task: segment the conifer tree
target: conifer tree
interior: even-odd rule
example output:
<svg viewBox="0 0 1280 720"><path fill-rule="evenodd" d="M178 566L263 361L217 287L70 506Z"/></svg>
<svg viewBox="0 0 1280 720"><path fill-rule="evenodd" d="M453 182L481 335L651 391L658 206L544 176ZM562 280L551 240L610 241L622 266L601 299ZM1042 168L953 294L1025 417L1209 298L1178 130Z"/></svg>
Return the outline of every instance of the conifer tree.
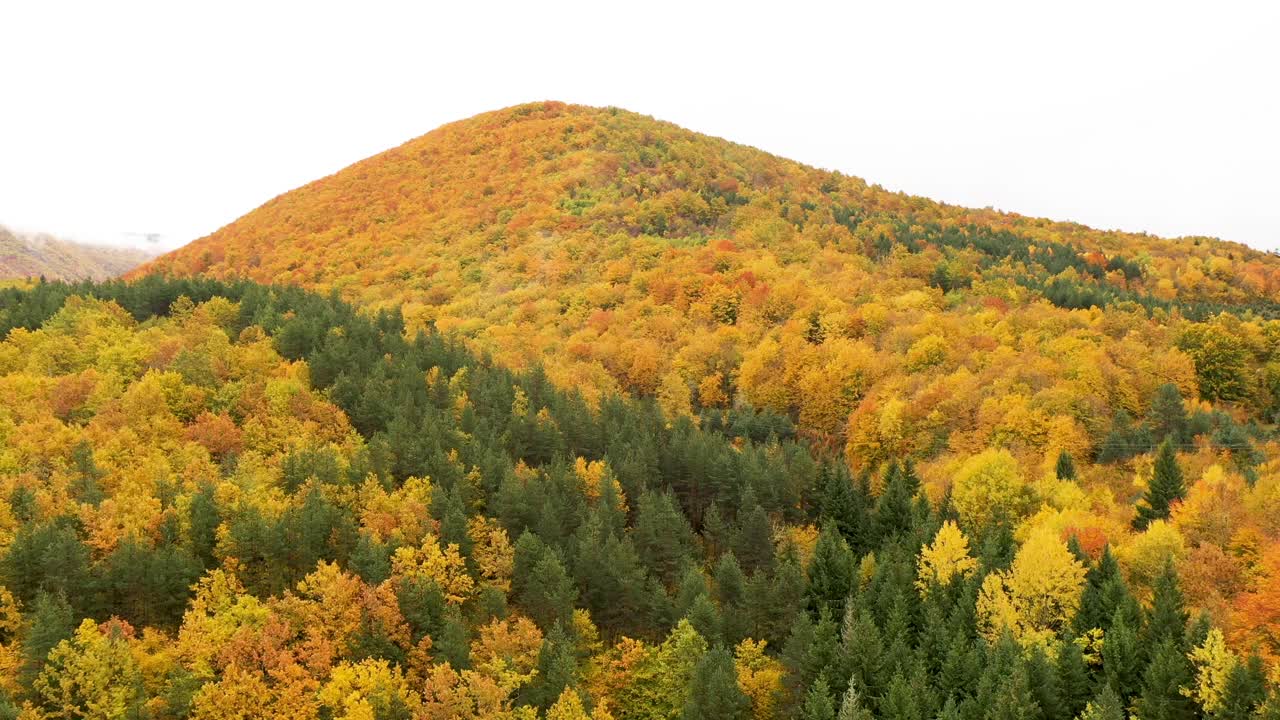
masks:
<svg viewBox="0 0 1280 720"><path fill-rule="evenodd" d="M1064 705L1058 678L1054 665L1050 661L1043 648L1037 646L1032 649L1026 660L1026 673L1027 685L1031 696L1040 709L1042 717L1046 720L1071 720L1071 716L1063 714Z"/></svg>
<svg viewBox="0 0 1280 720"><path fill-rule="evenodd" d="M835 617L843 617L845 602L853 587L854 569L854 558L847 543L832 524L826 524L821 531L808 570L808 597L810 609L815 613L825 610Z"/></svg>
<svg viewBox="0 0 1280 720"><path fill-rule="evenodd" d="M686 618L690 624L703 638L712 643L723 641L722 627L723 621L719 610L707 595L703 594L695 598L687 613Z"/></svg>
<svg viewBox="0 0 1280 720"><path fill-rule="evenodd" d="M688 697L683 714L684 720L748 720L751 715L750 701L738 685L733 656L722 646L716 645L702 656L695 667L691 680Z"/></svg>
<svg viewBox="0 0 1280 720"><path fill-rule="evenodd" d="M824 679L818 678L809 689L806 695L800 711L800 720L835 720L835 708L829 687Z"/></svg>
<svg viewBox="0 0 1280 720"><path fill-rule="evenodd" d="M1057 713L1058 718L1075 718L1084 708L1090 697L1092 686L1089 669L1085 662L1081 648L1074 642L1063 642L1059 648L1056 660L1056 672L1061 706Z"/></svg>
<svg viewBox="0 0 1280 720"><path fill-rule="evenodd" d="M1154 437L1172 438L1177 443L1185 443L1191 439L1188 429L1189 423L1184 402L1178 387L1172 383L1165 383L1157 389L1148 417Z"/></svg>
<svg viewBox="0 0 1280 720"><path fill-rule="evenodd" d="M1079 720L1125 720L1125 714L1121 698L1110 685L1104 685L1102 690L1087 706L1083 713L1079 716Z"/></svg>
<svg viewBox="0 0 1280 720"><path fill-rule="evenodd" d="M1166 437L1158 448L1151 482L1137 510L1133 525L1137 530L1144 530L1153 520L1169 518L1171 503L1183 499L1186 490L1181 469L1176 458L1176 451L1172 437Z"/></svg>
<svg viewBox="0 0 1280 720"><path fill-rule="evenodd" d="M733 549L743 571L748 574L771 570L775 562L772 525L766 512L762 506L755 504L742 516L740 526L736 534Z"/></svg>
<svg viewBox="0 0 1280 720"><path fill-rule="evenodd" d="M1171 561L1167 560L1162 573L1155 582L1152 606L1147 618L1142 637L1143 644L1149 648L1154 648L1166 641L1172 642L1179 648L1187 648L1186 635L1189 615L1186 609L1176 572Z"/></svg>
<svg viewBox="0 0 1280 720"><path fill-rule="evenodd" d="M849 688L844 695L835 720L873 720L873 716L869 708L867 708L858 689L851 684Z"/></svg>
<svg viewBox="0 0 1280 720"><path fill-rule="evenodd" d="M1071 454L1065 450L1059 452L1056 463L1055 472L1056 477L1060 480L1072 481L1076 480L1077 476L1075 465Z"/></svg>
<svg viewBox="0 0 1280 720"><path fill-rule="evenodd" d="M879 706L879 716L888 720L925 720L924 715L919 703L919 699L905 676L902 672L896 672L889 683L887 691Z"/></svg>
<svg viewBox="0 0 1280 720"><path fill-rule="evenodd" d="M1123 611L1118 610L1105 637L1102 649L1103 668L1107 679L1113 689L1123 697L1134 694L1139 687L1145 666L1142 649L1139 645L1137 632L1130 625Z"/></svg>
<svg viewBox="0 0 1280 720"><path fill-rule="evenodd" d="M908 534L913 526L913 494L914 472L904 472L895 461L886 472L884 489L876 503L874 517L876 538L881 544L895 536Z"/></svg>
<svg viewBox="0 0 1280 720"><path fill-rule="evenodd" d="M1246 662L1238 662L1229 674L1220 704L1210 716L1215 720L1249 720L1255 717L1266 699L1266 674L1261 659L1253 653Z"/></svg>
<svg viewBox="0 0 1280 720"><path fill-rule="evenodd" d="M1165 639L1157 648L1143 676L1141 692L1135 703L1138 716L1146 720L1188 720L1195 717L1193 702L1182 690L1192 683L1192 668L1180 644L1173 639Z"/></svg>
<svg viewBox="0 0 1280 720"><path fill-rule="evenodd" d="M745 637L748 630L748 619L745 606L746 580L732 552L723 554L716 566L714 579L715 597L720 606L722 622L721 629L726 645L735 646Z"/></svg>

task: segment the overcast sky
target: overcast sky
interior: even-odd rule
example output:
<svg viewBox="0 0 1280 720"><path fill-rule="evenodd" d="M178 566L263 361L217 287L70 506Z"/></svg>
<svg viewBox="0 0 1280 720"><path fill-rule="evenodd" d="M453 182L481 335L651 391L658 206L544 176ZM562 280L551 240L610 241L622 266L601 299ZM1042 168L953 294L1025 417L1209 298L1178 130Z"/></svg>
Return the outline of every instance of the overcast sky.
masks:
<svg viewBox="0 0 1280 720"><path fill-rule="evenodd" d="M1280 246L1280 3L1154 3L776 2L483 3L83 2L0 2L0 224L110 242L128 241L127 232L159 232L174 246L215 230L274 196L458 118L541 98L622 107L901 190L950 202L1164 235L1212 235L1270 249Z"/></svg>

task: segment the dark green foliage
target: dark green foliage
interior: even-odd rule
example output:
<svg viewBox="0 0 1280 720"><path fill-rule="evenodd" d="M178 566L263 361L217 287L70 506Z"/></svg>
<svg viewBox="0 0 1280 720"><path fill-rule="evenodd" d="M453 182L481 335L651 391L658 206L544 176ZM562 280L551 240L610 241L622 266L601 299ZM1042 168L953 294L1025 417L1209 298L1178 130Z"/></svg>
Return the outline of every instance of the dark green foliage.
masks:
<svg viewBox="0 0 1280 720"><path fill-rule="evenodd" d="M1170 504L1183 498L1186 490L1183 479L1182 472L1177 460L1174 441L1168 436L1158 449L1151 482L1146 493L1138 506L1134 527L1140 530L1145 529L1153 520L1169 518Z"/></svg>
<svg viewBox="0 0 1280 720"><path fill-rule="evenodd" d="M1220 705L1210 716L1215 720L1247 720L1254 717L1266 698L1266 675L1261 659L1256 655L1251 655L1246 662L1237 663L1229 675Z"/></svg>
<svg viewBox="0 0 1280 720"><path fill-rule="evenodd" d="M689 690L689 695L682 716L685 720L748 720L751 716L749 700L739 688L732 654L722 646L716 645L702 656L695 668Z"/></svg>
<svg viewBox="0 0 1280 720"><path fill-rule="evenodd" d="M1065 480L1075 480L1077 476L1074 462L1069 452L1064 450L1059 453L1055 468L1055 474L1058 479Z"/></svg>
<svg viewBox="0 0 1280 720"><path fill-rule="evenodd" d="M1097 696L1089 703L1089 707L1082 716L1082 720L1125 720L1126 716L1122 699L1110 685L1105 685Z"/></svg>
<svg viewBox="0 0 1280 720"><path fill-rule="evenodd" d="M818 679L809 689L804 699L799 716L800 720L835 720L835 711L834 702L829 688L824 679Z"/></svg>
<svg viewBox="0 0 1280 720"><path fill-rule="evenodd" d="M1140 694L1135 703L1138 716L1148 720L1182 720L1196 717L1193 703L1180 689L1190 685L1193 678L1193 669L1180 644L1172 640L1164 640L1156 648L1143 677Z"/></svg>
<svg viewBox="0 0 1280 720"><path fill-rule="evenodd" d="M1151 610L1148 614L1142 636L1142 642L1146 647L1153 648L1167 641L1181 648L1189 647L1186 636L1189 617L1179 585L1178 577L1171 561L1167 561L1162 573L1156 580Z"/></svg>
<svg viewBox="0 0 1280 720"><path fill-rule="evenodd" d="M1172 438L1174 443L1181 444L1191 441L1189 421L1182 396L1177 386L1171 383L1166 383L1158 388L1150 409L1148 419L1154 438Z"/></svg>
<svg viewBox="0 0 1280 720"><path fill-rule="evenodd" d="M852 589L855 568L853 555L847 543L832 524L822 527L808 570L809 585L808 590L809 606L814 613L825 610L835 617L843 617L845 601Z"/></svg>
<svg viewBox="0 0 1280 720"><path fill-rule="evenodd" d="M702 423L664 419L653 400L605 397L593 408L579 394L557 391L539 370L510 373L432 331L408 337L397 313L362 315L336 299L243 283L146 279L135 285L80 286L80 291L116 299L140 320L165 313L179 293L198 301L220 294L241 303L233 332L260 324L285 356L307 361L314 386L345 411L364 442L351 459L327 447L300 447L282 459L281 487L293 501L277 516L221 505L212 483L186 489L185 505L164 496L167 523L143 541L126 538L108 552L90 554L77 515L39 520L35 490L20 481L7 499L19 526L0 564L0 580L24 605L22 685L28 689L48 653L85 616L101 621L111 615L172 631L181 619L193 582L225 553L240 563L237 575L258 597L279 596L323 561L335 562L372 585L388 579L396 541L378 542L342 500L369 478L392 491L410 474L431 477L433 530L441 544L455 543L476 571L467 523L476 514L494 518L516 542L511 597L491 586L455 607L433 580L396 580L395 596L415 644L430 636L433 660L467 670L474 627L511 612L530 616L544 632L536 678L518 691L520 700L544 709L579 682L583 639L574 637L573 609L584 608L609 644L624 635L657 644L685 616L711 647L694 668L685 717L746 718L750 711L734 674L732 647L744 637L763 639L785 666L783 709L793 717L856 720L872 718L1075 720L1092 697L1093 717L1120 718L1129 704L1145 719L1184 717L1195 708L1176 690L1192 681L1185 651L1204 639L1205 624L1187 629L1187 610L1171 568L1158 580L1149 612L1140 607L1109 550L1090 569L1071 637L1097 627L1106 631L1101 667L1086 666L1081 649L1068 640L1051 652L1026 651L1010 638L989 645L978 637L974 606L984 572L1009 566L1017 546L1008 523L981 528L972 539L983 571L922 595L915 586L917 550L955 510L928 502L909 462L887 464L884 493L872 500L868 474L852 478L843 463L805 450L786 418L743 408L702 412ZM1120 459L1151 450L1152 432L1166 438L1139 524L1164 516L1184 490L1174 450L1179 442L1208 437L1246 468L1265 432L1206 411L1189 416L1176 387L1165 386L1140 424L1119 416L1102 451ZM1233 670L1218 718L1249 718L1267 697L1262 668L1255 658ZM45 285L24 295L0 289L0 323L36 323L59 306L67 288ZM101 474L86 443L66 457L71 497L89 506L102 501ZM406 652L366 613L344 652L403 664ZM189 713L199 683L179 669L154 682L177 718ZM817 524L823 529L806 568L775 525ZM572 470L575 457L606 461L609 471L590 499ZM456 414L459 396L447 380L465 368L468 405ZM209 379L198 358L186 357L178 369L200 383ZM1075 479L1074 460L1062 452L1057 477ZM874 573L860 578L859 559L874 552ZM527 397L529 412L512 414L517 391ZM1 718L24 697L0 698ZM222 472L234 472L238 458L223 457ZM436 366L445 382L422 382ZM1075 260L1050 254L1065 269Z"/></svg>
<svg viewBox="0 0 1280 720"><path fill-rule="evenodd" d="M24 684L29 684L39 673L49 652L61 641L71 637L76 625L75 613L65 597L59 594L55 595L39 592L35 597L28 612L26 625L23 631L23 662L21 672Z"/></svg>
<svg viewBox="0 0 1280 720"><path fill-rule="evenodd" d="M1110 628L1106 633L1102 649L1103 667L1107 679L1112 688L1123 698L1135 693L1139 687L1146 666L1143 649L1139 643L1137 632L1132 628L1123 611L1117 611Z"/></svg>

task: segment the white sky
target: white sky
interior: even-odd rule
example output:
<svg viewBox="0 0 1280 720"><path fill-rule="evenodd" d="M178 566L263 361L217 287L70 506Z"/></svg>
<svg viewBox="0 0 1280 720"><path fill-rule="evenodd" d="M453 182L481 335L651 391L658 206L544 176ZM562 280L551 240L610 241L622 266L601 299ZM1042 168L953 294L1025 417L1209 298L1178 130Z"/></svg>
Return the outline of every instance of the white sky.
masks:
<svg viewBox="0 0 1280 720"><path fill-rule="evenodd" d="M1274 2L1104 3L741 2L507 3L64 2L0 0L0 223L106 242L128 242L125 232L163 232L170 247L208 233L274 196L456 119L526 101L546 99L623 107L897 189L950 202L1166 235L1204 234L1280 249L1280 4Z"/></svg>

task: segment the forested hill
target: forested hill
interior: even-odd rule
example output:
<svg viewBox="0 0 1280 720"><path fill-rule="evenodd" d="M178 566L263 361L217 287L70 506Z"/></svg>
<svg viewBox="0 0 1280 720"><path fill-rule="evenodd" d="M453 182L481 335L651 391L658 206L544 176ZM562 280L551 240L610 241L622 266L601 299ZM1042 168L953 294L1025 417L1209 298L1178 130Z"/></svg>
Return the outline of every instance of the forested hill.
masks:
<svg viewBox="0 0 1280 720"><path fill-rule="evenodd" d="M44 277L49 279L74 281L80 279L103 280L119 276L152 258L154 254L133 248L118 248L82 244L45 235L22 235L0 225L0 280L24 279Z"/></svg>
<svg viewBox="0 0 1280 720"><path fill-rule="evenodd" d="M150 277L138 281L0 290L0 717L615 720L869 719L1274 718L1280 699L1272 699L1280 555L1266 544L1275 524L1276 480L1265 471L1246 487L1237 472L1211 468L1174 507L1189 468L1174 450L1213 420L1188 411L1173 385L1161 389L1157 428L1167 430L1132 537L1112 548L1094 527L1073 525L1089 508L1072 455L1059 452L1050 475L1028 484L1009 450L992 448L967 459L944 497L930 500L909 457L887 455L883 469L851 476L843 459L816 455L796 440L788 418L743 408L706 410L697 418L665 416L653 400L606 395L593 404L533 371L513 372L435 332L408 332L399 312L360 313L340 300L289 287Z"/></svg>
<svg viewBox="0 0 1280 720"><path fill-rule="evenodd" d="M942 204L894 192L621 110L539 103L489 113L449 125L275 199L208 237L161 258L137 272L237 277L330 290L372 309L397 307L411 328L431 324L511 368L542 366L556 385L582 389L591 402L609 391L657 397L667 415L692 415L742 402L792 417L807 436L846 449L854 467L878 467L886 452L915 456L926 478L942 477L941 466L992 444L1003 444L1031 466L1066 448L1081 459L1096 456L1119 415L1143 417L1161 385L1172 382L1187 400L1232 403L1238 420L1269 422L1280 404L1280 367L1275 361L1280 260L1235 244L1200 238L1169 240Z"/></svg>

